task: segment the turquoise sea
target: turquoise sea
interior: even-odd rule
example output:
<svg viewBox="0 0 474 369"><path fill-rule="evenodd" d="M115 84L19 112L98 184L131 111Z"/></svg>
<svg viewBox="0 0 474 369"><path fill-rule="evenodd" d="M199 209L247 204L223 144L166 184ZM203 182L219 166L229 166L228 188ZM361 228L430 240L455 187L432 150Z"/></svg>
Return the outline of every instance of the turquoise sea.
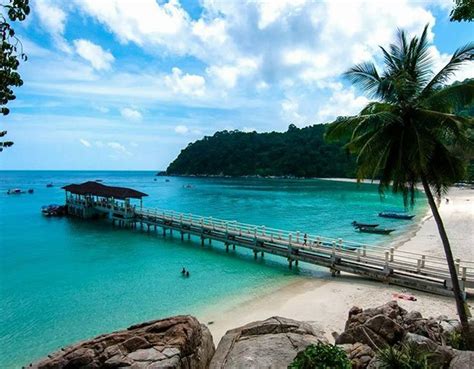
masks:
<svg viewBox="0 0 474 369"><path fill-rule="evenodd" d="M267 256L262 260L255 261L250 253L242 249L226 254L222 245L216 244L202 248L197 240L181 242L178 237L165 239L159 234L112 228L108 223L66 218L46 218L39 213L42 205L64 202L63 185L98 179L106 184L132 187L150 195L144 199L144 206L161 208L272 227L373 244L389 243L414 226L413 222L382 220L376 213L386 208L401 208L402 198L389 193L381 200L375 185L315 180L184 178L171 177L167 183L163 177L155 177L153 172L23 171L2 171L0 178L0 368L16 368L29 363L56 349L79 340L126 327L133 323L183 313L196 314L209 306L218 308L229 301L247 299L301 277L311 275L317 278L327 271L303 265L290 271L285 261ZM385 236L355 233L350 224L352 220L381 223L385 226L398 228L392 236ZM34 194L7 195L6 190L15 187L34 190ZM426 207L422 198L414 210L420 218ZM183 265L192 272L190 279L182 278L180 272ZM55 184L53 188L45 188L48 182Z"/></svg>

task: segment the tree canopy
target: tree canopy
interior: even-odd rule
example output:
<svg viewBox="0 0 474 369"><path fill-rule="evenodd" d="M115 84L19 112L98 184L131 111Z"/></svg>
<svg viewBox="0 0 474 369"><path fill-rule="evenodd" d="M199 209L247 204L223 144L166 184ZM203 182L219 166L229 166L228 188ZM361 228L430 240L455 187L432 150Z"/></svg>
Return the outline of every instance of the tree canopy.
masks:
<svg viewBox="0 0 474 369"><path fill-rule="evenodd" d="M19 87L23 84L23 80L18 72L18 68L20 64L20 60L26 61L27 57L23 50L22 44L16 36L13 28L10 22L19 21L23 21L30 12L29 0L10 0L7 5L0 4L1 13L0 14L0 32L2 40L0 62L0 115L9 115L9 110L7 107L8 102L16 98L12 89L14 87ZM13 145L12 141L0 141L0 152L5 147ZM0 131L0 137L4 137L8 131Z"/></svg>
<svg viewBox="0 0 474 369"><path fill-rule="evenodd" d="M167 174L190 175L217 175L240 176L252 175L269 176L322 177L345 177L354 175L354 159L342 148L342 144L336 143L328 143L324 141L325 125L315 125L303 128L298 128L291 124L286 132L274 132L264 133L232 131L220 131L188 145L170 165L167 170Z"/></svg>
<svg viewBox="0 0 474 369"><path fill-rule="evenodd" d="M450 14L450 20L459 22L463 21L467 21L469 22L474 20L474 0L454 0L455 4Z"/></svg>

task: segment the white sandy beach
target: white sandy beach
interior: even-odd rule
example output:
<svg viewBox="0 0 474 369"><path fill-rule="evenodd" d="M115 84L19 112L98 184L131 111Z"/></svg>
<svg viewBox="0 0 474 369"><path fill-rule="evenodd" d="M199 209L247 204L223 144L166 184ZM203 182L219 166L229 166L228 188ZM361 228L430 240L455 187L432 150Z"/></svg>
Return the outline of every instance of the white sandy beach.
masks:
<svg viewBox="0 0 474 369"><path fill-rule="evenodd" d="M209 327L217 344L226 331L252 321L265 319L272 316L280 316L300 320L313 321L319 324L326 332L328 339L332 340L331 332L342 332L350 308L355 305L364 308L378 306L393 299L391 293L408 291L405 288L367 280L346 273L333 279L329 274L325 279L303 278L269 294L263 294L260 298L243 302L234 307L220 310L216 308L197 317L204 323L213 322ZM453 188L448 192L449 204L444 199L440 206L440 211L450 238L454 255L465 260L474 261L474 190L457 188ZM405 242L398 246L406 250L443 256L444 254L434 218L428 215L421 222L418 230ZM412 290L408 292L416 296L417 301L398 300L400 305L406 309L419 311L425 316L447 315L452 318L456 317L454 298L443 297ZM472 311L474 304L471 299L470 306Z"/></svg>

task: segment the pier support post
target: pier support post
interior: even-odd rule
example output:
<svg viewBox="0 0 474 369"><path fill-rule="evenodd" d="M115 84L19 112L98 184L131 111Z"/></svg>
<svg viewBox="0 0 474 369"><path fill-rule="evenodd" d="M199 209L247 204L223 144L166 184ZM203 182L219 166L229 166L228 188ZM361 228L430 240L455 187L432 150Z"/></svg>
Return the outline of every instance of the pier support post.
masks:
<svg viewBox="0 0 474 369"><path fill-rule="evenodd" d="M252 251L254 252L254 259L257 259L258 251L256 250Z"/></svg>
<svg viewBox="0 0 474 369"><path fill-rule="evenodd" d="M162 229L163 237L166 237L166 228L163 227Z"/></svg>
<svg viewBox="0 0 474 369"><path fill-rule="evenodd" d="M184 241L184 233L182 230L180 233L181 241Z"/></svg>
<svg viewBox="0 0 474 369"><path fill-rule="evenodd" d="M189 232L187 236L189 242L191 235Z"/></svg>
<svg viewBox="0 0 474 369"><path fill-rule="evenodd" d="M295 262L295 266L298 267L299 262L296 258Z"/></svg>
<svg viewBox="0 0 474 369"><path fill-rule="evenodd" d="M288 258L289 265L289 269L292 269L292 265L293 261L291 258Z"/></svg>
<svg viewBox="0 0 474 369"><path fill-rule="evenodd" d="M261 255L262 259L264 256L264 252L262 250Z"/></svg>
<svg viewBox="0 0 474 369"><path fill-rule="evenodd" d="M229 252L229 243L226 242L225 244L226 252Z"/></svg>
<svg viewBox="0 0 474 369"><path fill-rule="evenodd" d="M204 236L201 236L201 246L204 246L205 240Z"/></svg>

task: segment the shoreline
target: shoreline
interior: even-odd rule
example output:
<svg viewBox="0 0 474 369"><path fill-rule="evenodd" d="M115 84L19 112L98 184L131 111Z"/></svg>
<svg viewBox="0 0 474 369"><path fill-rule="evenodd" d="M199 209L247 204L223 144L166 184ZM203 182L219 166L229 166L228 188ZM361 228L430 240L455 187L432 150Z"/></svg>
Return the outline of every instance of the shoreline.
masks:
<svg viewBox="0 0 474 369"><path fill-rule="evenodd" d="M404 309L420 311L426 317L444 315L456 319L456 306L453 298L430 294L393 285L388 285L346 273L334 278L328 273L323 278L307 277L299 277L267 293L262 286L262 293L258 298L241 300L221 306L214 306L206 309L197 317L204 323L213 322L208 326L217 345L226 331L256 320L261 320L274 316L281 316L298 320L313 321L321 327L330 342L335 341L331 332L339 332L343 330L349 309L353 306L365 308L379 306L391 300L393 293L407 292L416 296L417 301L396 300ZM474 190L452 187L448 193L449 203L442 201L440 211L450 238L454 255L474 262L472 246L474 223L474 213L469 209L474 199ZM419 221L414 229L400 239L393 240L394 246L408 251L421 252L445 256L435 223L428 207L426 214ZM472 302L469 308L473 311Z"/></svg>

